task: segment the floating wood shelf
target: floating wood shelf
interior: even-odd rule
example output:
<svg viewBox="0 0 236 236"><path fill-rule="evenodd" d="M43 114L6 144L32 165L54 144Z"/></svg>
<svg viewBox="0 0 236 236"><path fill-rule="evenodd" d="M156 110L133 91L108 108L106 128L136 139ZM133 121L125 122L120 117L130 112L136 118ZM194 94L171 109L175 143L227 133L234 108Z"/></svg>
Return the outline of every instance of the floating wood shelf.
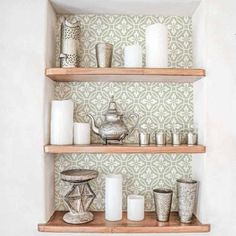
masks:
<svg viewBox="0 0 236 236"><path fill-rule="evenodd" d="M45 148L45 152L48 153L205 153L206 149L205 146L201 145L196 145L192 146L184 145L174 146L170 145L162 146L151 145L145 146L141 146L133 144L115 145L90 144L92 145L46 145Z"/></svg>
<svg viewBox="0 0 236 236"><path fill-rule="evenodd" d="M145 212L145 220L137 222L127 220L126 213L123 213L123 218L121 221L113 222L106 221L104 218L104 212L94 212L94 220L86 224L76 225L68 224L63 221L63 216L65 212L61 211L56 211L51 218L46 224L39 224L37 229L41 232L49 232L72 233L197 233L210 232L210 224L201 224L195 216L191 224L184 224L180 223L178 219L178 214L172 211L169 222L159 222L157 221L153 212Z"/></svg>
<svg viewBox="0 0 236 236"><path fill-rule="evenodd" d="M85 82L89 81L94 82L134 82L138 81L143 82L175 82L179 83L190 82L194 82L200 79L205 76L205 70L201 69L190 69L168 68L129 68L115 67L113 68L50 68L46 69L46 76L55 81L62 82L71 82L76 81Z"/></svg>

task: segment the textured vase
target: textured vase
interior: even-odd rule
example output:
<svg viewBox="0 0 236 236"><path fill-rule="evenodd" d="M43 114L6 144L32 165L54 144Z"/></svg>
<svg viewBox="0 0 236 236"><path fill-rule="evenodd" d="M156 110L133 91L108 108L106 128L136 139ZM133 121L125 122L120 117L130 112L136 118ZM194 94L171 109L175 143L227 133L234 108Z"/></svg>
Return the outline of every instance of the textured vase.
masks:
<svg viewBox="0 0 236 236"><path fill-rule="evenodd" d="M177 180L177 195L178 199L179 213L180 221L183 223L191 223L192 219L192 217L195 205L197 188L197 181L193 180L185 180L179 179L181 180Z"/></svg>
<svg viewBox="0 0 236 236"><path fill-rule="evenodd" d="M74 17L70 17L65 20L64 21L61 26L61 45L60 62L60 66L64 68L68 68L78 67L79 63L79 45L80 29L80 25L76 18Z"/></svg>
<svg viewBox="0 0 236 236"><path fill-rule="evenodd" d="M172 197L173 191L169 189L155 189L153 190L155 206L156 216L157 220L160 221L165 222L169 220L170 213L171 209Z"/></svg>

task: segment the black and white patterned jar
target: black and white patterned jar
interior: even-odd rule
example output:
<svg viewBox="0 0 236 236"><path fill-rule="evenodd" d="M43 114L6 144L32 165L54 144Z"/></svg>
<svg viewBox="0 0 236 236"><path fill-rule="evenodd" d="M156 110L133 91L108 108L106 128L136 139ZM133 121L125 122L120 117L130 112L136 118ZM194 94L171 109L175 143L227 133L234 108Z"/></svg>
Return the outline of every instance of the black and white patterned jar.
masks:
<svg viewBox="0 0 236 236"><path fill-rule="evenodd" d="M60 67L66 68L71 67L78 67L79 65L79 50L80 26L79 21L74 17L67 17L61 25L61 44L60 63Z"/></svg>

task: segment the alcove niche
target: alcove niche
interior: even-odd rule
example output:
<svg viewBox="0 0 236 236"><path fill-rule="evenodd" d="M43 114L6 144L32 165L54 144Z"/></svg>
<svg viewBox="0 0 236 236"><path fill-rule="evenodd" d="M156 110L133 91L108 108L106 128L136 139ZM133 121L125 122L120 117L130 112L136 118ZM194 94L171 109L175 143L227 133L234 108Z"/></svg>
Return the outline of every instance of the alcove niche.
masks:
<svg viewBox="0 0 236 236"><path fill-rule="evenodd" d="M157 187L171 187L174 191L172 210L177 210L175 180L181 177L191 177L200 181L200 186L196 216L203 222L207 221L203 203L205 198L204 185L204 161L206 157L205 146L199 146L196 150L185 149L144 151L135 149L118 153L114 149L111 153L105 149L89 151L78 149L63 150L68 147L54 147L49 145L50 101L54 99L72 99L75 105L74 118L76 122L87 121L86 113L94 114L99 124L108 105L109 97L114 95L118 105L118 109L123 112L130 111L139 113L141 118L138 126L135 131L126 141L126 145L137 143L138 130L147 129L152 132L157 128L157 124L164 128L169 128L174 124L184 127L194 123L198 123L199 137L199 144L206 145L204 138L205 126L205 100L204 89L206 82L205 71L201 69L197 70L189 70L193 68L204 68L204 6L198 1L174 0L166 2L162 1L120 1L79 1L54 0L49 3L46 34L48 49L47 56L47 66L45 82L45 173L45 221L46 223L54 211L65 210L61 196L66 187L60 180L60 171L72 168L83 168L98 169L100 173L98 179L92 182L92 186L97 196L91 209L95 211L104 211L104 173L120 173L124 174L123 199L123 209L126 209L126 196L131 193L139 193L145 195L145 211L153 211L152 188ZM91 72L87 67L96 67L96 63L94 46L97 42L108 41L114 45L113 67L123 67L123 46L138 43L144 48L145 27L156 22L167 24L168 30L168 39L169 51L168 58L170 70L154 71L155 79L150 79L150 71L145 70L132 72L121 70L115 71ZM84 69L70 72L51 68L59 67L58 57L60 52L60 24L64 17L73 17L78 18L81 23L81 65ZM51 228L46 224L39 224L39 231L80 232L103 232L99 229L87 226L70 229L65 227ZM209 232L209 225L198 224L192 226L176 229L182 232ZM148 229L144 224L138 227L146 229L141 232L178 232L173 229L159 229L156 225ZM120 231L116 228L108 225L107 232L138 232L120 226ZM92 143L100 143L99 139L93 134ZM108 80L111 75L116 76L116 80ZM92 81L87 79L93 77Z"/></svg>

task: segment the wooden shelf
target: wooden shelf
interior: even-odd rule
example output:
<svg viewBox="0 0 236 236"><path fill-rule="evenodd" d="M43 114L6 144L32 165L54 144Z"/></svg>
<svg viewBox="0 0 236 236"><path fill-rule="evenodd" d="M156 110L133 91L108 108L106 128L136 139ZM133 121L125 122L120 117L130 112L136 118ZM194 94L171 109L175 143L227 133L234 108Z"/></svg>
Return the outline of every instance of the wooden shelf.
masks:
<svg viewBox="0 0 236 236"><path fill-rule="evenodd" d="M179 83L190 82L194 82L200 79L205 76L205 70L201 69L190 69L168 68L129 68L115 67L113 68L50 68L46 69L46 76L55 81L62 82L69 82L78 81L83 82L87 81L96 82L135 82L139 81L144 82L175 82Z"/></svg>
<svg viewBox="0 0 236 236"><path fill-rule="evenodd" d="M191 224L184 224L180 223L178 219L178 214L172 211L169 222L159 222L156 220L154 212L145 212L145 218L143 221L137 222L127 220L126 213L123 213L123 220L115 222L106 221L104 218L104 212L94 212L94 220L86 224L76 225L68 224L63 221L63 216L65 212L61 211L56 211L51 218L46 224L39 224L37 229L41 232L49 232L72 233L197 233L210 232L210 224L201 224L195 216Z"/></svg>
<svg viewBox="0 0 236 236"><path fill-rule="evenodd" d="M145 146L141 146L133 144L115 145L90 144L92 145L46 145L44 149L46 153L205 153L206 149L205 146L201 145L196 145L192 146L184 145L174 146L170 145L162 146L151 145Z"/></svg>

